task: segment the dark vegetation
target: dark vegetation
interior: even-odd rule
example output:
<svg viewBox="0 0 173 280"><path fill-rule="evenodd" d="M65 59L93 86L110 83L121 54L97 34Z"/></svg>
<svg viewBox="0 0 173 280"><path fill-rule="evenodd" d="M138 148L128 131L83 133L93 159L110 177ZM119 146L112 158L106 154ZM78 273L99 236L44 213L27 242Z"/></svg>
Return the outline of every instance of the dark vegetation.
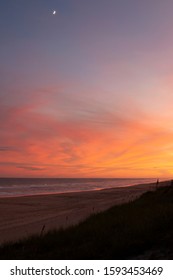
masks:
<svg viewBox="0 0 173 280"><path fill-rule="evenodd" d="M65 230L54 231L38 236L34 236L16 243L11 243L3 245L0 249L0 259L173 259L173 186L169 186L160 188L153 192L148 192L143 195L137 200L133 202L119 206L116 206L102 213L93 215L83 222L76 226L71 227Z"/></svg>

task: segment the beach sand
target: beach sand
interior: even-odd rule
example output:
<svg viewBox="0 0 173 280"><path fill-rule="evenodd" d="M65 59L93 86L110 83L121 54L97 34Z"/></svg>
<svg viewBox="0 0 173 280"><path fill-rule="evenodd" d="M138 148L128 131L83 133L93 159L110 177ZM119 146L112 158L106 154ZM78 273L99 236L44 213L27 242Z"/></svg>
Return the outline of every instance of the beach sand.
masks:
<svg viewBox="0 0 173 280"><path fill-rule="evenodd" d="M93 213L95 213L106 210L112 206L128 202L137 198L145 192L156 188L156 184L147 184L121 188L115 188L95 191L58 194L32 196L22 197L0 198L0 244L10 241L15 241L33 234L41 234L43 226L45 226L44 233L51 229L57 229L61 227L65 228L71 225L76 224L85 219ZM164 182L159 184L165 185Z"/></svg>

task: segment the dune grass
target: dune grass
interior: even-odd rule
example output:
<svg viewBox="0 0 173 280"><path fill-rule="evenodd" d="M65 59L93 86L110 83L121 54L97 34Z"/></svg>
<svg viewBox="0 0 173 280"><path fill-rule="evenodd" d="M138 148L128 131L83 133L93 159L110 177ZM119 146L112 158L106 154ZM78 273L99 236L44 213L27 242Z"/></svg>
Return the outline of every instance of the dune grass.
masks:
<svg viewBox="0 0 173 280"><path fill-rule="evenodd" d="M6 244L0 247L0 259L89 259L136 259L140 258L145 259L173 259L173 242L172 238L173 232L173 188L168 187L160 188L153 192L147 192L135 201L120 206L116 206L102 213L94 214L86 220L78 225L64 230L52 231L40 236L31 236L30 238L14 243Z"/></svg>

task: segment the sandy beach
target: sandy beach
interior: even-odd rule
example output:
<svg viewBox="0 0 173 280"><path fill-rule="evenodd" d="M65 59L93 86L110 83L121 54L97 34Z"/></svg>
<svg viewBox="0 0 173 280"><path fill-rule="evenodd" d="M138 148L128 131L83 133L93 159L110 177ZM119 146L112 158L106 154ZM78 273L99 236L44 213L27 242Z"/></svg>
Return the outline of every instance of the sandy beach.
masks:
<svg viewBox="0 0 173 280"><path fill-rule="evenodd" d="M140 185L121 188L114 188L105 190L86 192L81 192L61 194L23 197L3 198L0 199L0 243L19 240L21 238L26 237L32 234L40 234L42 230L43 226L45 226L44 232L49 231L47 230L63 227L67 227L78 223L94 213L106 210L112 206L128 202L137 198L145 192L150 190L154 190L157 184L146 184L144 185ZM165 181L159 184L164 185Z"/></svg>

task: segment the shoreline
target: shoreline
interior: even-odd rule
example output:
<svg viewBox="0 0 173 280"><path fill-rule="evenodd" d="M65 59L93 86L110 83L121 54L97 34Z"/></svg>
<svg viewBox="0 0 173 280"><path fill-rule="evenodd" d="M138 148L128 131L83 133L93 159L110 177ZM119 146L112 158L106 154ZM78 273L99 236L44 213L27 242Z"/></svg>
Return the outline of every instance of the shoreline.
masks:
<svg viewBox="0 0 173 280"><path fill-rule="evenodd" d="M79 191L79 190L74 191L58 192L52 193L54 192L48 193L47 193L29 194L25 194L9 196L0 196L0 200L10 198L8 199L16 198L31 197L46 196L50 196L70 194L88 193L92 192L92 193L101 191L105 191L119 189L129 188L138 187L142 187L150 185L156 186L156 181L154 182L144 183L140 183L129 185L118 187L100 188L95 189L91 190L83 190ZM159 182L159 186L168 184L171 180L170 178L170 180L162 181Z"/></svg>
<svg viewBox="0 0 173 280"><path fill-rule="evenodd" d="M99 187L88 189L75 189L77 190L69 189L71 190L66 189L65 191L61 190L62 191L51 191L45 190L41 192L32 192L31 190L31 193L16 193L16 195L14 190L14 194L11 194L13 189L9 190L6 194L2 195L0 191L0 199L2 198L25 197L36 196L49 195L53 195L73 193L78 193L98 191L110 189L119 188L124 188L131 187L135 186L142 185L154 184L156 182L156 178L154 181L153 177L151 180L149 179L150 181L146 182L133 182L129 183L126 185L121 185L121 183L118 187L119 182L115 182L115 186L101 187L97 186ZM51 185L46 184L46 188L50 188L51 190ZM3 182L1 187L0 185L0 189L6 187L6 185L3 185ZM25 183L23 181L23 186L26 187ZM43 187L44 184L40 184L40 187ZM24 179L26 178L17 178L20 179ZM107 178L109 181L109 179L112 180L111 178ZM106 178L104 178L100 180L104 180ZM36 178L39 180L40 180L40 178ZM26 179L31 179L32 178L28 178ZM2 179L4 178L0 178L0 180ZM81 181L81 185L83 184ZM76 180L76 179L75 177L74 180ZM167 180L166 178L164 181ZM63 180L65 179L63 178L62 178ZM81 179L80 180L82 179L78 178L77 179ZM128 177L127 180L129 180ZM27 187L30 188L30 186ZM12 179L14 178L9 178ZM121 179L124 180L126 179Z"/></svg>
<svg viewBox="0 0 173 280"><path fill-rule="evenodd" d="M92 191L51 194L29 196L15 197L8 197L0 198L0 210L1 214L0 219L0 244L11 241L16 241L34 234L40 234L44 225L45 228L44 232L55 229L64 228L77 224L84 220L92 214L104 211L113 206L123 204L134 200L140 197L144 193L148 191L153 191L156 187L156 183L150 183L148 184L143 184L126 187L121 187L106 189ZM159 186L168 185L168 181L159 182Z"/></svg>
<svg viewBox="0 0 173 280"><path fill-rule="evenodd" d="M86 190L78 191L80 190L72 191L60 192L50 193L46 193L30 194L15 195L11 196L0 196L0 200L10 198L8 199L16 198L31 197L46 196L50 196L70 194L75 194L88 193L92 192L92 193L100 191L105 191L117 189L122 189L132 187L140 187L140 186L156 184L155 182L151 182L151 183L142 184L138 184L123 186L119 187L101 188L90 190Z"/></svg>

